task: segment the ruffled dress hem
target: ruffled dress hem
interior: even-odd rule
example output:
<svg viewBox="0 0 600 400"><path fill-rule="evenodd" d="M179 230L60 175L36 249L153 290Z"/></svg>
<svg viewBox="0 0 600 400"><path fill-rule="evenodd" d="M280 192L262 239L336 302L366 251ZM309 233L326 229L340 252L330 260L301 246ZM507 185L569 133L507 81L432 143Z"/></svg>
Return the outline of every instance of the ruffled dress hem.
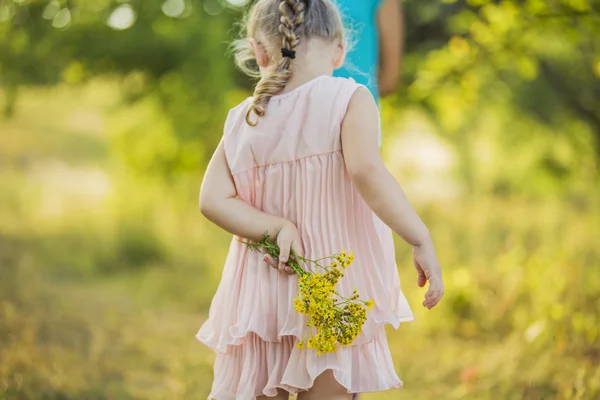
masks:
<svg viewBox="0 0 600 400"><path fill-rule="evenodd" d="M207 334L207 323L196 336L199 341L216 352L215 377L212 391L208 399L227 400L254 400L258 396L275 397L278 389L285 390L292 395L309 390L317 377L327 370L332 370L335 380L350 393L362 393L383 391L401 388L404 384L395 373L385 333L385 325L392 325L396 330L401 323L415 320L413 315L396 316L393 321L377 322L373 321L373 332L349 346L341 347L335 352L317 356L315 350L302 350L295 347L303 336L293 331L280 331L276 338L269 340L268 335L246 328L240 336L231 336L225 343L217 339L214 334Z"/></svg>
<svg viewBox="0 0 600 400"><path fill-rule="evenodd" d="M237 346L229 346L227 353L217 353L213 387L208 399L227 400L255 400L257 396L273 397L277 395L277 389L281 389L293 395L310 389L318 376L328 370L332 370L335 380L349 393L362 393L383 391L402 387L403 383L395 373L384 327L382 324L370 342L360 345L353 345L339 348L336 352L317 356L315 350L302 350L295 347L299 339L294 336L283 336L280 342L265 342L255 333L248 333Z"/></svg>
<svg viewBox="0 0 600 400"><path fill-rule="evenodd" d="M265 334L253 329L245 329L243 334L239 335L235 335L231 333L232 330L238 330L233 327L230 330L230 339L225 343L217 343L211 338L212 334L207 336L202 333L203 327L195 337L200 342L212 350L217 353L226 353L229 346L236 346L240 345L244 338L251 334L257 336L261 341L272 343L281 343L283 337L293 337L301 341L305 334L299 334L297 328L290 331L280 331L275 340L271 339ZM394 322L390 321L376 322L373 324L377 327L384 325L390 325L397 330L401 323L411 322L415 320L414 315L398 317ZM367 335L363 333L353 344L347 347L371 343L375 335L374 333Z"/></svg>
<svg viewBox="0 0 600 400"><path fill-rule="evenodd" d="M283 383L277 386L272 386L265 388L262 392L255 395L255 397L261 396L274 397L278 395L278 388L287 392L291 395L295 395L301 392L307 391L311 388L314 383L316 376L311 382L309 387L303 388L292 387L290 383ZM397 383L393 385L389 386L383 386L374 388L366 391L360 392L353 392L348 389L343 383L341 379L339 379L335 370L333 370L334 377L339 384L348 390L348 394L370 393L390 390L395 389L399 389L403 387L403 382L398 379ZM206 400L220 400L212 394ZM321 372L322 374L325 370Z"/></svg>

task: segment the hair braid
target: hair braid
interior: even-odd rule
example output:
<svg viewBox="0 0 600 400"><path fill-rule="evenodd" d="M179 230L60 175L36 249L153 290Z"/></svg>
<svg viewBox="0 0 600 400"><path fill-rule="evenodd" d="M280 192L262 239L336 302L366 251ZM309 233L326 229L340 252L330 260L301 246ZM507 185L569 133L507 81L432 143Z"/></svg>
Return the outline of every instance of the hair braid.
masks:
<svg viewBox="0 0 600 400"><path fill-rule="evenodd" d="M270 71L266 72L264 76L257 84L255 89L252 103L247 112L246 116L246 120L249 125L255 126L259 121L251 122L250 117L253 112L259 117L264 116L266 110L266 106L272 96L284 89L291 77L292 73L292 59L289 57L282 57L278 64ZM282 37L282 48L295 52L300 39L297 34L297 30L304 22L304 18L307 5L307 0L283 0L279 3L280 23L278 29Z"/></svg>

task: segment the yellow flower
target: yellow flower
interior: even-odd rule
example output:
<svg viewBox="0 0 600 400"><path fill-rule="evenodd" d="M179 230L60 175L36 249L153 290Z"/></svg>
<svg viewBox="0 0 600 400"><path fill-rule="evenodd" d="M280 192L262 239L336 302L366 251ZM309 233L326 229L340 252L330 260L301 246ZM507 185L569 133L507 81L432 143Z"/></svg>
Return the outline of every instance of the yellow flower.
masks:
<svg viewBox="0 0 600 400"><path fill-rule="evenodd" d="M305 301L300 297L296 297L294 300L294 307L296 311L303 314L305 313L307 309Z"/></svg>
<svg viewBox="0 0 600 400"><path fill-rule="evenodd" d="M314 336L298 342L295 346L301 349L314 349L318 355L336 351L337 347L351 345L357 337L361 334L362 328L367 319L367 311L374 307L373 299L362 301L356 288L350 297L345 297L336 292L337 283L344 276L343 271L349 267L354 261L354 254L344 251L327 258L331 263L327 266L320 263L324 259L316 260L309 260L296 255L293 267L298 274L298 294L294 301L294 309L307 317L306 325L310 334ZM279 250L277 245L266 235L262 242L256 243L246 243L251 250L259 251L262 247L273 256L277 255ZM302 268L298 262L305 262L308 268ZM322 268L320 273L311 273L316 268Z"/></svg>
<svg viewBox="0 0 600 400"><path fill-rule="evenodd" d="M366 305L369 311L370 310L371 310L375 304L374 300L373 299L369 299L366 303Z"/></svg>

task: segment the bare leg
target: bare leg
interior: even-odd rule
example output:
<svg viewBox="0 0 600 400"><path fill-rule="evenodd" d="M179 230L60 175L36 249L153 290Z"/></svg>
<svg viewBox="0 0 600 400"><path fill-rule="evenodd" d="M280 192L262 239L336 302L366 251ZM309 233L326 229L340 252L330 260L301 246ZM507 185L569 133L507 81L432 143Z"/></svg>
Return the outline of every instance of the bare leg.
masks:
<svg viewBox="0 0 600 400"><path fill-rule="evenodd" d="M257 400L288 400L289 398L289 393L283 390L279 389L278 388L278 392L277 396L273 397L263 396L259 396L258 395Z"/></svg>
<svg viewBox="0 0 600 400"><path fill-rule="evenodd" d="M298 393L298 400L352 400L352 394L348 394L346 389L335 380L332 370L327 370L317 377L312 388L311 388L306 392Z"/></svg>

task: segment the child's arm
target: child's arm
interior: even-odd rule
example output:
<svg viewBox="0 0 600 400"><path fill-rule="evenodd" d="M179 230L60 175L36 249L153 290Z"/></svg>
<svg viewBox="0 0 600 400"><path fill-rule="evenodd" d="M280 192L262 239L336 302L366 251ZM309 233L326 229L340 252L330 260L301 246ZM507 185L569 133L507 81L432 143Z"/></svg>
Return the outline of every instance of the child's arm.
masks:
<svg viewBox="0 0 600 400"><path fill-rule="evenodd" d="M428 229L413 209L399 184L387 169L380 155L378 144L378 136L379 118L377 106L370 92L361 86L354 94L350 102L342 126L342 145L347 170L354 184L365 201L380 219L407 242L414 247L415 265L419 274L418 279L419 286L423 286L428 279L430 284L423 306L430 308L439 302L443 294L443 284L440 267Z"/></svg>
<svg viewBox="0 0 600 400"><path fill-rule="evenodd" d="M233 179L226 160L222 140L208 165L202 184L200 195L200 208L203 215L218 226L234 235L258 242L262 240L265 234L269 234L276 241L282 251L279 262L282 269L289 256L290 248L299 254L303 254L299 235L296 226L290 221L284 218L271 215L259 210L238 198Z"/></svg>
<svg viewBox="0 0 600 400"><path fill-rule="evenodd" d="M398 0L384 0L377 12L377 24L379 35L380 58L379 63L379 90L382 97L391 93L395 90L399 80L404 41L404 18L402 8Z"/></svg>

